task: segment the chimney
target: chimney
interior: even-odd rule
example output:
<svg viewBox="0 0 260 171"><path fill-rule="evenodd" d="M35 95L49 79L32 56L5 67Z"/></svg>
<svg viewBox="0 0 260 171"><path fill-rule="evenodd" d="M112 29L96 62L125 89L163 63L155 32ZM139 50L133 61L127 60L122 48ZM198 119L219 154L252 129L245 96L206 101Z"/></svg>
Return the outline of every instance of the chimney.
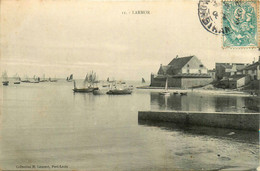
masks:
<svg viewBox="0 0 260 171"><path fill-rule="evenodd" d="M175 57L178 58L178 55Z"/></svg>

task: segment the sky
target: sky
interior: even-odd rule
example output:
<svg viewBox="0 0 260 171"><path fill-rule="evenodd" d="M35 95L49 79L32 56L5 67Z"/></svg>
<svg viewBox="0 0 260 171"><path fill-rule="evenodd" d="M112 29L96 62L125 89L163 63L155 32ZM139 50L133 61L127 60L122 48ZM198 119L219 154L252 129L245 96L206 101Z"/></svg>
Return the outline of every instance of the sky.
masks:
<svg viewBox="0 0 260 171"><path fill-rule="evenodd" d="M127 2L105 1L67 0L61 0L57 1L49 0L25 0L21 1L13 0L2 0L0 5L1 9L0 18L0 44L1 49L0 64L0 72L6 71L10 77L17 73L22 77L27 75L31 78L34 74L41 77L44 73L47 77L67 78L72 72L75 78L84 78L86 74L92 70L96 72L99 79L113 78L119 80L139 80L143 77L149 81L151 73L157 73L160 64L166 65L174 58L178 55L179 57L192 55L196 55L208 69L214 68L216 62L225 62L229 63L233 62L252 63L253 60L258 60L259 52L257 49L222 49L222 36L213 34L205 30L201 24L198 15L198 0L141 1ZM151 14L131 14L132 11L142 10L149 11ZM128 14L121 14L126 11Z"/></svg>

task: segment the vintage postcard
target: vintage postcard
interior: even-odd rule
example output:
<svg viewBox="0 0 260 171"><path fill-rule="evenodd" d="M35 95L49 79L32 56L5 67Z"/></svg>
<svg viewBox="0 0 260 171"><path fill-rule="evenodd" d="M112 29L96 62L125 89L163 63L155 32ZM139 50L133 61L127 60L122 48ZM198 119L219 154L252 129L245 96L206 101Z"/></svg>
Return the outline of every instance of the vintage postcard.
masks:
<svg viewBox="0 0 260 171"><path fill-rule="evenodd" d="M125 170L138 171L157 171L218 170L222 171L233 170L259 170L260 63L260 33L259 0L167 0L137 1L51 0L0 0L0 70L1 74L0 95L0 170L44 170L121 171Z"/></svg>

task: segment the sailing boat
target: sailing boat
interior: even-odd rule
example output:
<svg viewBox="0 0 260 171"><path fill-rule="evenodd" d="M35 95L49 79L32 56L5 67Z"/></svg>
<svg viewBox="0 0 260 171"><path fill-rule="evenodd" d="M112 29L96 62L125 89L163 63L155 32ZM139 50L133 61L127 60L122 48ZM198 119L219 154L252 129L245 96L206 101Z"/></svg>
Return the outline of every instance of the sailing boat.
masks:
<svg viewBox="0 0 260 171"><path fill-rule="evenodd" d="M73 80L73 74L71 74L69 78L68 76L66 80L69 82L72 82Z"/></svg>
<svg viewBox="0 0 260 171"><path fill-rule="evenodd" d="M7 79L8 79L7 73L5 70L2 75L2 81L3 85L8 86L9 82Z"/></svg>
<svg viewBox="0 0 260 171"><path fill-rule="evenodd" d="M33 81L30 81L30 83L39 83L39 80L37 76L35 74L33 77Z"/></svg>
<svg viewBox="0 0 260 171"><path fill-rule="evenodd" d="M145 81L143 77L142 79L142 83L145 83Z"/></svg>
<svg viewBox="0 0 260 171"><path fill-rule="evenodd" d="M73 90L74 92L85 93L94 92L92 91L97 90L100 88L96 87L92 87L90 86L86 88L78 88L76 87L76 83L74 79L74 89Z"/></svg>
<svg viewBox="0 0 260 171"><path fill-rule="evenodd" d="M43 74L43 76L41 80L39 81L42 82L47 82L49 80L45 79L45 74Z"/></svg>
<svg viewBox="0 0 260 171"><path fill-rule="evenodd" d="M21 80L21 82L30 83L29 79L27 75L24 76L25 79L23 80Z"/></svg>
<svg viewBox="0 0 260 171"><path fill-rule="evenodd" d="M14 80L15 78L14 84L20 84L21 79L17 73L14 75Z"/></svg>
<svg viewBox="0 0 260 171"><path fill-rule="evenodd" d="M94 83L97 83L97 76L95 72L91 71L91 72L87 74L85 78L83 83L84 85L84 87L82 88L78 88L76 87L76 83L74 80L74 87L73 91L75 92L79 92L83 93L94 92L92 91L100 89L98 87L94 87ZM86 88L86 83L88 83L87 87Z"/></svg>
<svg viewBox="0 0 260 171"><path fill-rule="evenodd" d="M164 91L159 93L160 95L169 96L170 94L170 92L168 90L168 78L167 76L165 86L165 90Z"/></svg>

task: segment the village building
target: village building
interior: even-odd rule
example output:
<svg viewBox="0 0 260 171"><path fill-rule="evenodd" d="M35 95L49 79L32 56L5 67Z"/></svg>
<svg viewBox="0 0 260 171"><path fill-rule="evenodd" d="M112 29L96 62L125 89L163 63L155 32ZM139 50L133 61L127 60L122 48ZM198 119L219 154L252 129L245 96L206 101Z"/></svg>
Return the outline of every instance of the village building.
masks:
<svg viewBox="0 0 260 171"><path fill-rule="evenodd" d="M242 69L246 67L249 64L241 63L216 63L215 67L216 71L216 76L215 74L216 80L228 79L226 78L228 78L233 75L239 75L243 74Z"/></svg>
<svg viewBox="0 0 260 171"><path fill-rule="evenodd" d="M216 70L214 69L210 70L208 70L208 73L214 81L216 78Z"/></svg>
<svg viewBox="0 0 260 171"><path fill-rule="evenodd" d="M233 75L228 78L225 78L221 80L221 82L224 86L226 88L232 89L236 89L244 86L250 83L250 77L251 76L242 74L240 75Z"/></svg>
<svg viewBox="0 0 260 171"><path fill-rule="evenodd" d="M209 84L212 80L211 76L208 74L208 70L197 57L193 55L193 56L182 57L178 57L178 56L172 60L169 64L165 66L161 65L157 73L157 75L153 74L151 74L151 86L156 87L164 87L166 83L166 78L168 78L168 86L171 87L189 88L194 87L201 86Z"/></svg>
<svg viewBox="0 0 260 171"><path fill-rule="evenodd" d="M253 64L247 66L241 70L242 73L246 75L249 75L252 81L253 80L260 80L260 56L259 59L257 62L253 62Z"/></svg>

